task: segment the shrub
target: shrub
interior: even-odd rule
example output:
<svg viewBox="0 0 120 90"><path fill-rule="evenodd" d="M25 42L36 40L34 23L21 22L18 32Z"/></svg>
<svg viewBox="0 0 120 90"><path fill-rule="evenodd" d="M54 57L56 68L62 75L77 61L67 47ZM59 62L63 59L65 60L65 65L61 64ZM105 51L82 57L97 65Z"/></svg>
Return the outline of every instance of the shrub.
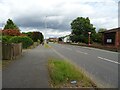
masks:
<svg viewBox="0 0 120 90"><path fill-rule="evenodd" d="M4 35L13 36L20 36L20 31L16 29L4 29L6 30L2 30L2 34Z"/></svg>
<svg viewBox="0 0 120 90"><path fill-rule="evenodd" d="M84 43L88 44L89 42L88 38L85 38L83 42ZM91 37L90 42L91 45L93 42Z"/></svg>
<svg viewBox="0 0 120 90"><path fill-rule="evenodd" d="M44 38L43 34L41 32L35 31L37 32L30 32L26 33L27 36L31 38L34 42L37 42L39 39L41 44L42 43Z"/></svg>
<svg viewBox="0 0 120 90"><path fill-rule="evenodd" d="M10 39L6 36L2 36L2 41L3 43L7 43L9 40Z"/></svg>
<svg viewBox="0 0 120 90"><path fill-rule="evenodd" d="M33 40L30 38L26 36L15 36L11 38L10 41L12 43L22 43L22 47L25 48L26 48L32 45L33 44Z"/></svg>

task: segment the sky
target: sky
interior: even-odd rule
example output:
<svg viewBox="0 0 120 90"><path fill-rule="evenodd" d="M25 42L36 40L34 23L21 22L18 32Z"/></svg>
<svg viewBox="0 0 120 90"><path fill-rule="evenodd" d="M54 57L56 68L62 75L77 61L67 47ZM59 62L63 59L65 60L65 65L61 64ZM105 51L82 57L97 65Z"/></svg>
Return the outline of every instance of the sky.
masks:
<svg viewBox="0 0 120 90"><path fill-rule="evenodd" d="M45 38L54 37L59 37L67 35L71 33L71 28L70 23L75 19L78 17L89 17L90 20L92 24L96 27L96 31L98 31L99 28L107 28L105 29L117 28L118 26L118 0L0 0L0 12L2 12L0 16L0 28L3 28L8 18L12 19L19 27L21 31L21 32L38 31L42 32L44 34Z"/></svg>

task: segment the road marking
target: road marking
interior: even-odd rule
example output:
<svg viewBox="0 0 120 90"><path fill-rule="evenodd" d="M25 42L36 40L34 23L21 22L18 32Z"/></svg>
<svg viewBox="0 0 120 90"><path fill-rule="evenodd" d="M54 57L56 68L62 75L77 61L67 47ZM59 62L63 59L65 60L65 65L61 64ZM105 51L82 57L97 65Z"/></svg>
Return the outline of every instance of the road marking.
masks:
<svg viewBox="0 0 120 90"><path fill-rule="evenodd" d="M98 56L98 58L103 60L111 62L116 64L120 64L120 63L112 60L101 57Z"/></svg>
<svg viewBox="0 0 120 90"><path fill-rule="evenodd" d="M71 50L73 49L66 47L66 49Z"/></svg>
<svg viewBox="0 0 120 90"><path fill-rule="evenodd" d="M89 53L83 52L76 50L76 52L86 54L87 55Z"/></svg>

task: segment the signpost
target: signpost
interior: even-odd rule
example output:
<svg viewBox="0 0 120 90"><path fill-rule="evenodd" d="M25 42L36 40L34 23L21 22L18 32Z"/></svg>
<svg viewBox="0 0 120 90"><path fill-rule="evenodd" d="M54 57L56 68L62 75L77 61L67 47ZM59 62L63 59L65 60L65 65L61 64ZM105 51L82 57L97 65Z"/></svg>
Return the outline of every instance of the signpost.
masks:
<svg viewBox="0 0 120 90"><path fill-rule="evenodd" d="M88 44L90 47L90 38L91 32L88 32L89 35L88 40Z"/></svg>

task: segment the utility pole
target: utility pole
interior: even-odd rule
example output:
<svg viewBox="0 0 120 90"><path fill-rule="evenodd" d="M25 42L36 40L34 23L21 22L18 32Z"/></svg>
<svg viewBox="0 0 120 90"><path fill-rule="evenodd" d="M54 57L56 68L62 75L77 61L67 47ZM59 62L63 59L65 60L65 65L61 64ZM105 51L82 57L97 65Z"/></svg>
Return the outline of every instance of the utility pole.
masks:
<svg viewBox="0 0 120 90"><path fill-rule="evenodd" d="M47 16L45 16L45 32L44 36L45 34L45 39L44 43L48 42L47 41L46 36L47 24Z"/></svg>

